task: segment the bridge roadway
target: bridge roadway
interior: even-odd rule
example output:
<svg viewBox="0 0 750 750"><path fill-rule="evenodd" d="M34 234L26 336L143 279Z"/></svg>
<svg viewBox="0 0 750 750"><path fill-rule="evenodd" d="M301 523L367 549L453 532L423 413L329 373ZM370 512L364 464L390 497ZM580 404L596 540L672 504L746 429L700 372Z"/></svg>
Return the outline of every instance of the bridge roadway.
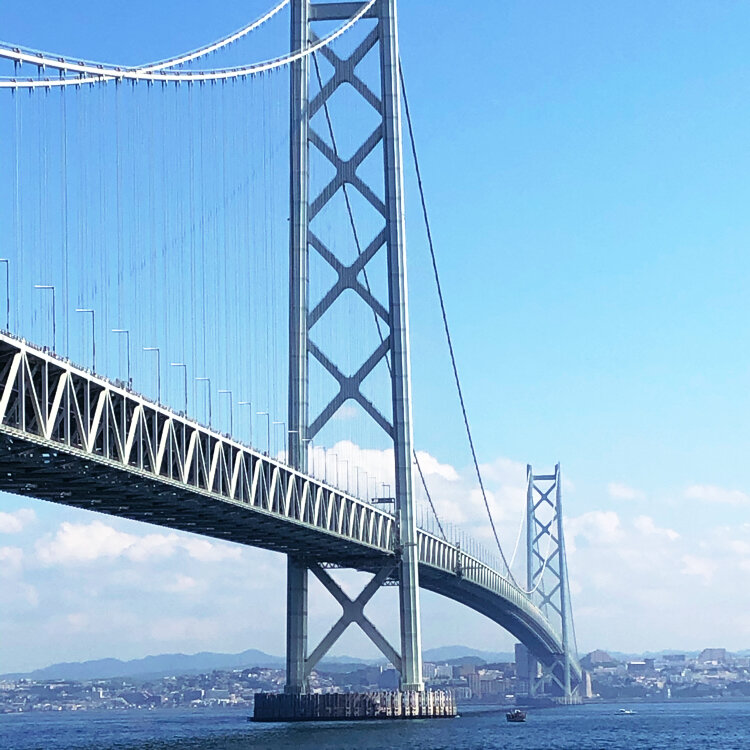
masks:
<svg viewBox="0 0 750 750"><path fill-rule="evenodd" d="M281 552L301 555L309 559L374 572L395 561L398 545L394 515L377 505L359 499L319 481L131 391L122 382L108 380L21 339L0 332L0 490ZM420 585L487 615L518 638L544 663L551 664L562 651L560 635L527 596L489 565L422 528L418 533Z"/></svg>

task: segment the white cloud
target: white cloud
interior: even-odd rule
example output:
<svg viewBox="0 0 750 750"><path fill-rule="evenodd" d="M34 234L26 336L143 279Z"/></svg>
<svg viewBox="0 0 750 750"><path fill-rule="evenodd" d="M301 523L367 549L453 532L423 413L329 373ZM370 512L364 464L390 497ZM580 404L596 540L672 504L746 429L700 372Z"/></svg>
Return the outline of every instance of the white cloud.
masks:
<svg viewBox="0 0 750 750"><path fill-rule="evenodd" d="M88 614L84 612L75 612L66 615L65 620L68 627L68 632L77 633L82 633L87 631L90 626L90 618Z"/></svg>
<svg viewBox="0 0 750 750"><path fill-rule="evenodd" d="M333 419L340 420L349 420L354 419L360 416L362 412L350 402L346 402L340 406L333 416Z"/></svg>
<svg viewBox="0 0 750 750"><path fill-rule="evenodd" d="M7 578L21 570L24 554L22 549L17 547L0 547L0 576Z"/></svg>
<svg viewBox="0 0 750 750"><path fill-rule="evenodd" d="M231 559L241 559L242 551L239 546L230 545L225 543L216 543L205 539L184 537L179 539L179 545L187 551L190 557L201 562L216 562Z"/></svg>
<svg viewBox="0 0 750 750"><path fill-rule="evenodd" d="M199 584L195 579L189 576L178 574L174 580L164 586L164 590L171 593L186 593L195 591Z"/></svg>
<svg viewBox="0 0 750 750"><path fill-rule="evenodd" d="M667 528L660 528L656 526L652 518L648 516L640 515L634 521L634 526L636 530L647 536L658 537L672 541L678 539L680 535L675 530Z"/></svg>
<svg viewBox="0 0 750 750"><path fill-rule="evenodd" d="M628 501L641 500L645 498L644 493L627 485L616 482L610 482L607 487L607 490L610 497L617 500L626 500Z"/></svg>
<svg viewBox="0 0 750 750"><path fill-rule="evenodd" d="M523 489L525 494L526 482L526 465L522 463L506 458L501 457L489 463L482 464L480 468L484 479L489 482L493 482L519 489Z"/></svg>
<svg viewBox="0 0 750 750"><path fill-rule="evenodd" d="M7 533L9 534L21 532L26 526L32 523L36 520L36 515L34 511L30 509L20 509L12 513L0 512L0 533Z"/></svg>
<svg viewBox="0 0 750 750"><path fill-rule="evenodd" d="M219 617L207 617L203 618L193 617L168 616L156 619L152 622L146 624L144 629L146 634L156 642L170 642L178 643L198 639L207 643L214 642L222 637L222 631L226 628L226 624Z"/></svg>
<svg viewBox="0 0 750 750"><path fill-rule="evenodd" d="M739 556L746 557L750 557L750 542L744 540L730 539L727 543L727 547L733 552Z"/></svg>
<svg viewBox="0 0 750 750"><path fill-rule="evenodd" d="M454 467L448 464L442 464L434 457L424 451L417 451L417 456L422 472L427 476L438 476L448 481L458 481L460 477L458 473Z"/></svg>
<svg viewBox="0 0 750 750"><path fill-rule="evenodd" d="M620 518L615 511L597 511L587 512L577 517L565 519L565 541L569 551L574 551L580 541L584 541L587 546L604 546L616 543L622 538L623 534Z"/></svg>
<svg viewBox="0 0 750 750"><path fill-rule="evenodd" d="M681 559L682 566L681 571L683 574L699 578L704 585L709 585L712 581L718 569L718 565L715 561L708 558L689 554L684 554Z"/></svg>
<svg viewBox="0 0 750 750"><path fill-rule="evenodd" d="M697 500L711 503L735 505L747 505L750 501L750 497L745 493L738 490L731 490L713 485L704 485L696 484L688 487L685 491L685 498L693 500Z"/></svg>
<svg viewBox="0 0 750 750"><path fill-rule="evenodd" d="M153 533L138 535L119 531L101 521L97 520L86 524L63 522L54 536L48 536L38 541L36 547L38 559L45 565L81 564L100 560L124 558L134 562L142 562L171 557L180 550L184 550L191 558L201 561L216 561L241 557L241 549L227 544L183 536L174 532L165 534Z"/></svg>

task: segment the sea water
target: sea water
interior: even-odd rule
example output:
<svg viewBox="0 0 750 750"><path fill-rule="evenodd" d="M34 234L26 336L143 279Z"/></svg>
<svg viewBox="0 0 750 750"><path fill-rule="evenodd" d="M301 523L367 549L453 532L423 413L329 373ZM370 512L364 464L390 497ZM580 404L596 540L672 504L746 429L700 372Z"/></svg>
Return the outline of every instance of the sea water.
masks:
<svg viewBox="0 0 750 750"><path fill-rule="evenodd" d="M0 749L14 750L242 750L246 748L304 750L336 749L375 750L404 747L413 750L486 750L492 748L523 750L746 750L750 747L750 703L716 703L669 703L628 705L636 712L631 715L618 714L619 705L591 705L530 710L526 723L508 723L502 710L466 708L457 719L284 724L254 724L246 722L246 713L238 710L182 710L174 709L139 711L0 714Z"/></svg>

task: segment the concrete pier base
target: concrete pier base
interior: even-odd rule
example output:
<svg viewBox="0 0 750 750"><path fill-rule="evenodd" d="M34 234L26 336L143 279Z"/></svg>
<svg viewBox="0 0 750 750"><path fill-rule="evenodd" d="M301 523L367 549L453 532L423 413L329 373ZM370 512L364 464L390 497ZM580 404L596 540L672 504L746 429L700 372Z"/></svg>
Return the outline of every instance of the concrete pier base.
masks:
<svg viewBox="0 0 750 750"><path fill-rule="evenodd" d="M426 718L452 718L458 714L453 693L449 691L379 691L370 693L348 693L302 694L298 695L261 693L256 694L253 721L260 722L321 721Z"/></svg>

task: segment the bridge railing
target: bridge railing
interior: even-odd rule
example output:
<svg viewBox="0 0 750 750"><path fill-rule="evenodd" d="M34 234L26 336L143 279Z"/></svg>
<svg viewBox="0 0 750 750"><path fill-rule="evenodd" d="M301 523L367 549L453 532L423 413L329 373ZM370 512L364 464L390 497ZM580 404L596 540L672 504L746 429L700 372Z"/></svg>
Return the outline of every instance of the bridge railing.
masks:
<svg viewBox="0 0 750 750"><path fill-rule="evenodd" d="M432 510L419 505L418 526L423 530L437 537L443 538L450 543L463 550L469 555L491 568L498 571L505 572L506 568L500 557L492 552L480 542L459 526L441 519L440 527Z"/></svg>
<svg viewBox="0 0 750 750"><path fill-rule="evenodd" d="M451 572L463 579L491 592L508 601L534 621L546 623L550 638L558 647L562 649L562 638L560 630L551 623L533 602L529 595L513 584L503 573L499 567L494 567L474 556L458 545L420 527L418 531L419 558L421 563L447 572Z"/></svg>

